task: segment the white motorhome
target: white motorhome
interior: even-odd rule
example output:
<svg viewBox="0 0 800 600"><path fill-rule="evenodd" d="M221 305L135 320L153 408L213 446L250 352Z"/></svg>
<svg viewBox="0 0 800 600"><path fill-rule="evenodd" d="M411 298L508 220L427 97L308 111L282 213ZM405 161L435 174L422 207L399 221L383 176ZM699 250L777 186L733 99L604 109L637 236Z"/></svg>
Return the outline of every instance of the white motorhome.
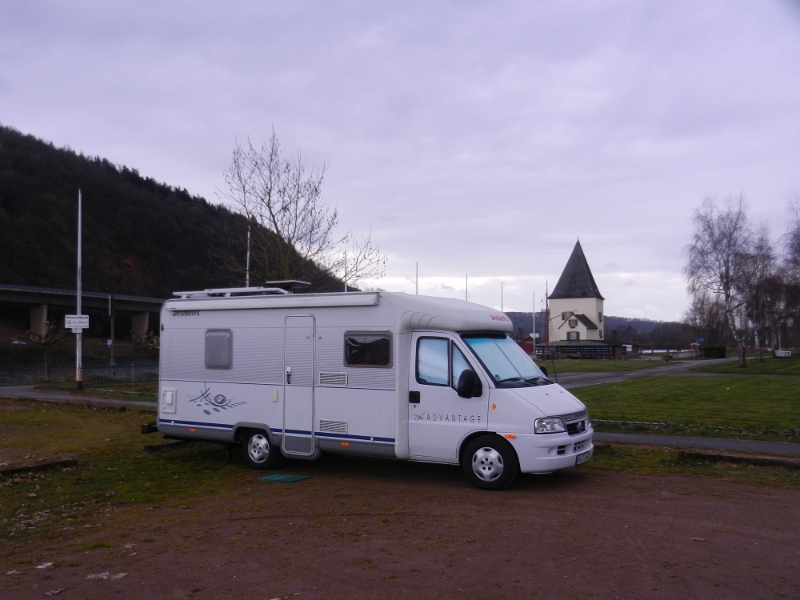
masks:
<svg viewBox="0 0 800 600"><path fill-rule="evenodd" d="M292 294L277 288L238 288L176 293L162 308L160 376L157 430L173 438L206 440L240 445L245 462L255 468L273 468L281 456L311 460L329 452L461 465L468 479L480 489L501 489L512 483L518 473L546 473L584 463L593 456L592 431L584 404L546 376L507 334L512 328L509 318L500 311L459 300L383 292Z"/></svg>

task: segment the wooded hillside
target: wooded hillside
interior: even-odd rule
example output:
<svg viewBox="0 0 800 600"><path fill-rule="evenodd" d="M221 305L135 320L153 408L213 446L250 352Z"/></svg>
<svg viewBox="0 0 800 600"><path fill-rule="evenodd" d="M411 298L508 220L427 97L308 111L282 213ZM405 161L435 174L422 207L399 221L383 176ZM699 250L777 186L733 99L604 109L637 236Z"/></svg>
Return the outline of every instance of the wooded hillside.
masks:
<svg viewBox="0 0 800 600"><path fill-rule="evenodd" d="M245 284L245 249L230 248L229 240L242 238L232 234L246 227L244 219L226 208L139 174L135 169L114 165L105 159L80 155L68 149L62 149L10 128L0 127L0 283L71 289L75 285L77 230L77 190L83 190L83 286L86 290L167 298L173 291L214 287L240 287ZM214 258L232 252L241 253L241 270L233 273ZM319 291L337 283L322 272L313 282ZM251 281L251 285L262 285L261 281Z"/></svg>

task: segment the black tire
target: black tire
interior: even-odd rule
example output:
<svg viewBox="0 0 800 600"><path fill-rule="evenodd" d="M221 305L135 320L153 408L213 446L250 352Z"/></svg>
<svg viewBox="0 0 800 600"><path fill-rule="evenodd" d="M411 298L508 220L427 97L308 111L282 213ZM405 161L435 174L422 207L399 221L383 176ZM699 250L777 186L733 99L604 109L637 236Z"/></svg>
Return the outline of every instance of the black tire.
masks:
<svg viewBox="0 0 800 600"><path fill-rule="evenodd" d="M501 490L511 485L519 474L519 464L515 449L505 440L495 435L485 435L472 440L463 451L461 462L464 473L469 482L476 487L487 490Z"/></svg>
<svg viewBox="0 0 800 600"><path fill-rule="evenodd" d="M245 463L251 468L261 470L266 470L275 468L278 464L280 459L280 449L271 444L267 435L264 431L256 430L247 430L242 437L241 447L242 455Z"/></svg>

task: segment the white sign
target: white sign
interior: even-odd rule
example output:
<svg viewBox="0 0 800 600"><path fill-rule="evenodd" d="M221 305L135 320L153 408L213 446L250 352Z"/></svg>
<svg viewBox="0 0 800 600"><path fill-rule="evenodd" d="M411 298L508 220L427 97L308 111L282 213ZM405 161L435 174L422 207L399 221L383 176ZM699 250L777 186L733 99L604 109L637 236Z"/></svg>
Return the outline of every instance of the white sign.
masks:
<svg viewBox="0 0 800 600"><path fill-rule="evenodd" d="M65 328L71 328L74 333L76 329L79 330L89 328L89 315L65 315Z"/></svg>

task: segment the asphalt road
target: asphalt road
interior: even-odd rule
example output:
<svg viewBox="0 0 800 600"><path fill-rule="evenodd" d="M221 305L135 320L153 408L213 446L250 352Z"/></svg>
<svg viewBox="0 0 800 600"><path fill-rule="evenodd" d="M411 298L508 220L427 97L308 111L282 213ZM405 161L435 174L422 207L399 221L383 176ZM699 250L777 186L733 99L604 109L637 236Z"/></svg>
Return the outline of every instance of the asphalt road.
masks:
<svg viewBox="0 0 800 600"><path fill-rule="evenodd" d="M672 376L679 375L684 376L688 375L695 376L717 376L717 374L693 371L700 363L693 361L678 361L665 365L661 365L654 361L654 368L649 368L623 372L603 372L569 373L558 374L554 375L549 364L545 363L548 368L550 379L555 378L561 386L567 389L605 383L612 383L620 381L657 376ZM703 366L726 362L730 362L735 359L722 359L706 360L702 362Z"/></svg>
<svg viewBox="0 0 800 600"><path fill-rule="evenodd" d="M78 394L48 390L37 390L35 385L23 385L21 386L8 386L0 387L0 397L17 398L21 398L59 403L74 403L91 404L96 406L117 407L134 407L149 408L155 410L156 406L156 401L148 402L120 400L108 398L102 398L85 396Z"/></svg>

